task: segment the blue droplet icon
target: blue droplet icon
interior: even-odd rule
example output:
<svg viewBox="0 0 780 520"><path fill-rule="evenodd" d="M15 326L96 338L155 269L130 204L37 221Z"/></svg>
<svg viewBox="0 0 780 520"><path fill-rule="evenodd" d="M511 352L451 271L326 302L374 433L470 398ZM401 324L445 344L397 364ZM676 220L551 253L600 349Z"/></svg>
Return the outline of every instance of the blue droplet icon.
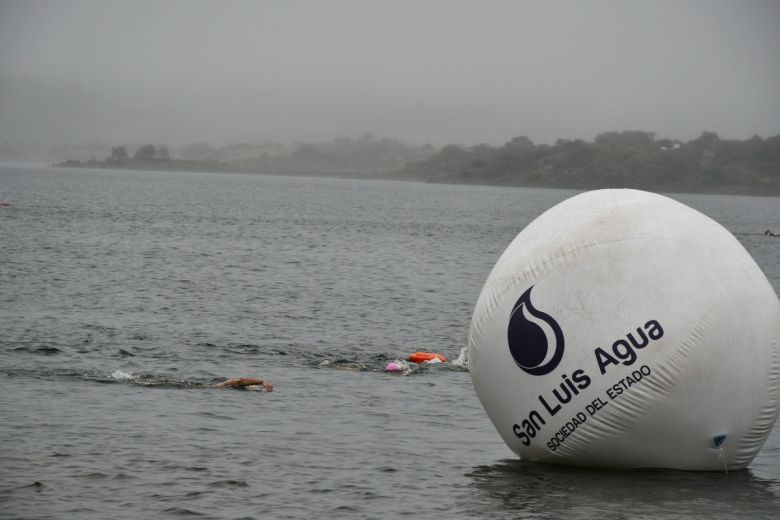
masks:
<svg viewBox="0 0 780 520"><path fill-rule="evenodd" d="M531 296L532 286L523 293L514 306L510 316L507 333L509 348L515 363L523 370L532 375L544 375L555 369L562 359L564 347L564 339L562 331L558 324L550 315L535 308L531 302Z"/></svg>

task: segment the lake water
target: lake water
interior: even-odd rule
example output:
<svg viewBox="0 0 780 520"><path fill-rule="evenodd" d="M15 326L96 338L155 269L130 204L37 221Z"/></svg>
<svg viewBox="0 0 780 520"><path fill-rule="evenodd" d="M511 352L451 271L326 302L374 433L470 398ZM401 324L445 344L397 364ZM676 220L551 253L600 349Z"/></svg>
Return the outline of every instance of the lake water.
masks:
<svg viewBox="0 0 780 520"><path fill-rule="evenodd" d="M586 470L519 462L502 442L476 398L466 366L451 363L427 366L402 376L382 373L385 363L416 350L434 350L456 361L464 348L474 303L497 257L520 230L545 209L575 193L570 191L222 174L62 170L0 166L0 210L0 518L116 519L159 518L530 518L777 518L780 513L780 425L747 471L727 473ZM721 222L746 246L778 292L780 288L780 239L761 235L765 228L780 230L780 198L672 195ZM276 385L273 393L212 389L205 386L230 376L265 376Z"/></svg>

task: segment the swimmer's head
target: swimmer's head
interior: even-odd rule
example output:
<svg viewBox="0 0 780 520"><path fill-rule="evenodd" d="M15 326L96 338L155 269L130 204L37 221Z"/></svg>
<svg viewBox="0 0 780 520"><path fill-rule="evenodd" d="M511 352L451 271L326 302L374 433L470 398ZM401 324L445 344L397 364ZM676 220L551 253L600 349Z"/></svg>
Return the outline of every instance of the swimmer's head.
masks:
<svg viewBox="0 0 780 520"><path fill-rule="evenodd" d="M394 362L387 363L389 364L385 367L385 371L391 372L395 372L403 370L403 367L401 366L397 363L393 361Z"/></svg>

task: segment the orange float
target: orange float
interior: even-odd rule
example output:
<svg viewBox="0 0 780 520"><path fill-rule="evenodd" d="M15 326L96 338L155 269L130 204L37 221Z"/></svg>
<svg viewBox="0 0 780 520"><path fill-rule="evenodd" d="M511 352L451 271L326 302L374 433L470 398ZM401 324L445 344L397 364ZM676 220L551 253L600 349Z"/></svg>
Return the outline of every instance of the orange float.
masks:
<svg viewBox="0 0 780 520"><path fill-rule="evenodd" d="M429 362L435 359L441 362L446 362L446 358L442 355L437 353L425 352L414 352L408 356L407 360L417 363Z"/></svg>

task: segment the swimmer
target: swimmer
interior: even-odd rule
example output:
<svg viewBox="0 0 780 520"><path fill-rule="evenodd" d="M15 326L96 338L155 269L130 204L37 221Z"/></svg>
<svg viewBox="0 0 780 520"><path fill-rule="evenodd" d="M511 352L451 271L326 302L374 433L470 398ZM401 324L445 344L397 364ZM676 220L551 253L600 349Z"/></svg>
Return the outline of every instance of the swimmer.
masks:
<svg viewBox="0 0 780 520"><path fill-rule="evenodd" d="M394 361L389 363L388 363L384 370L387 372L395 372L402 371L403 369L402 365L399 363Z"/></svg>
<svg viewBox="0 0 780 520"><path fill-rule="evenodd" d="M776 234L770 229L766 229L764 233L762 233L766 236L776 236Z"/></svg>
<svg viewBox="0 0 780 520"><path fill-rule="evenodd" d="M414 371L413 367L405 361L400 359L396 359L391 361L385 366L384 371L386 373L390 373L406 375L410 374Z"/></svg>
<svg viewBox="0 0 780 520"><path fill-rule="evenodd" d="M267 392L273 392L273 385L269 382L262 379L254 378L231 378L214 385L218 388L233 388L254 390L258 390L262 388Z"/></svg>

